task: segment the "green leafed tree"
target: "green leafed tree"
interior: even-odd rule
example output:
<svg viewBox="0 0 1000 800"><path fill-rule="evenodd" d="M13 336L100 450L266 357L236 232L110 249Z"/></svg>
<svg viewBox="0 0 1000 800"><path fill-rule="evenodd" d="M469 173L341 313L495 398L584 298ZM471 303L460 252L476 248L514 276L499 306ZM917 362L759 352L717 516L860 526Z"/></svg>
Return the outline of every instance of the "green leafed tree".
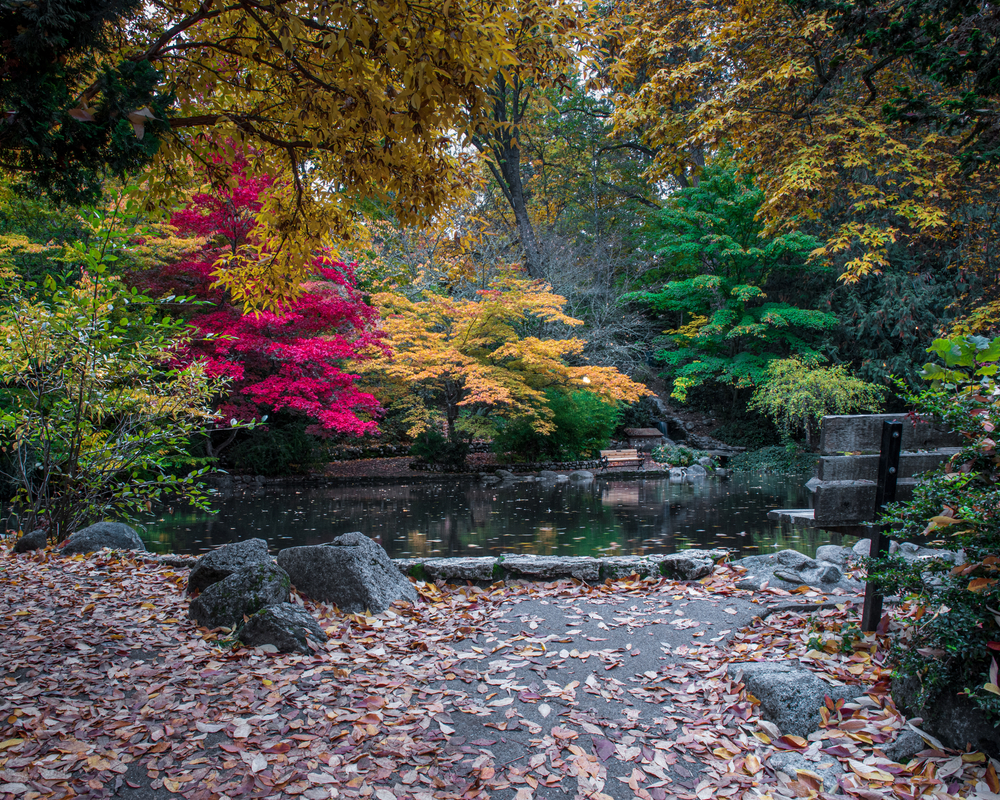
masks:
<svg viewBox="0 0 1000 800"><path fill-rule="evenodd" d="M756 387L764 381L770 361L791 356L817 358L824 334L838 323L834 314L811 307L818 287L832 280L821 266L808 264L809 255L821 243L798 230L769 236L757 218L764 197L748 175L740 174L734 166L722 160L706 168L698 185L679 190L662 209L650 217L646 234L647 247L656 261L646 280L658 283L656 288L627 296L673 327L665 331L653 356L664 366L664 376L673 381L672 396L684 402L691 388L711 381L737 389Z"/></svg>

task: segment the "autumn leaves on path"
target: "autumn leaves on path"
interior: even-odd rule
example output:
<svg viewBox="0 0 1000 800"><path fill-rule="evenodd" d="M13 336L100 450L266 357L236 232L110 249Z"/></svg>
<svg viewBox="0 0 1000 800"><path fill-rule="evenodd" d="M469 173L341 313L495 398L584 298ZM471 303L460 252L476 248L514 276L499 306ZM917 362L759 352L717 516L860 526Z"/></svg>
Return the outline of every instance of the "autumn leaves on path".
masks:
<svg viewBox="0 0 1000 800"><path fill-rule="evenodd" d="M880 671L886 642L870 638L848 656L832 646L814 650L818 640L832 642L858 611L846 606L809 617L792 612L758 619L764 608L732 588L735 572L723 567L704 584L682 585L656 579L591 586L569 583L452 589L421 583L418 604L398 604L378 617L344 616L331 608L307 603L331 638L314 656L282 655L230 648L223 635L199 630L186 618L185 572L107 552L68 559L46 553L0 558L0 613L6 633L0 659L0 800L43 797L201 798L302 796L308 800L348 797L438 799L632 798L823 797L810 769L791 776L771 769L768 759L781 749L845 767L840 786L856 797L956 797L997 790L995 769L985 758L926 750L906 766L888 762L878 749L905 723L888 699ZM823 727L808 740L779 735L756 717L754 699L726 675L729 661L800 658L828 681L875 685L866 702L827 710Z"/></svg>

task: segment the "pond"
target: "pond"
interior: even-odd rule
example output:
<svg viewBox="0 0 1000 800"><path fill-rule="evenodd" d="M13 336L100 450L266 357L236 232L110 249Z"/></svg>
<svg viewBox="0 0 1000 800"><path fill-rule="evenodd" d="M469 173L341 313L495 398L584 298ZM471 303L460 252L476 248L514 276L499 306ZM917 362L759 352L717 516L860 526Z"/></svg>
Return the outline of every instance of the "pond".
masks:
<svg viewBox="0 0 1000 800"><path fill-rule="evenodd" d="M767 520L768 509L809 507L809 496L802 476L738 474L728 479L710 478L691 484L670 482L664 478L636 480L597 479L586 484L526 482L488 486L468 478L380 485L353 485L290 488L214 498L215 515L184 509L164 509L142 534L149 548L161 552L200 553L226 543L254 537L266 538L273 552L285 547L325 543L343 532L359 531L380 542L392 557L466 556L529 553L544 555L620 555L673 552L691 548L727 547L748 555L789 548L812 555L820 544L839 543L836 534L804 528L783 529Z"/></svg>

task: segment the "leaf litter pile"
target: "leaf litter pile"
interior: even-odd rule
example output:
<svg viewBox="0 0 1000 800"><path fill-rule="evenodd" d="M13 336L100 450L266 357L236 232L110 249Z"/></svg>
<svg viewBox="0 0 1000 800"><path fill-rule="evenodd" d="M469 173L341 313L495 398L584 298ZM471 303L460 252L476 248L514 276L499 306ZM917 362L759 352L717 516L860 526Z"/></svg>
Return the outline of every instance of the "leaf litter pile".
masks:
<svg viewBox="0 0 1000 800"><path fill-rule="evenodd" d="M0 558L4 644L0 659L0 799L155 796L211 800L224 797L393 798L593 798L824 798L821 771L840 764L839 793L860 798L998 797L997 764L979 753L961 754L930 745L907 764L891 763L881 751L908 723L893 706L882 664L893 630L905 622L905 605L884 635L863 637L850 649L839 645L860 610L848 602L816 612L785 611L711 638L690 608L750 597L732 587L738 572L725 565L700 585L636 579L591 586L570 581L455 588L418 583L420 600L373 616L350 615L294 597L319 619L330 640L310 656L234 648L223 633L204 631L187 619L186 572L106 550L83 558L40 553ZM806 665L831 685L854 684L870 687L856 702L827 702L821 728L806 739L785 735L758 717L756 700L727 675L732 662L787 660ZM576 629L549 632L542 617L517 611L527 601L556 607ZM806 765L789 774L768 764L781 751L795 751ZM651 635L666 626L691 632L689 643L672 647ZM635 670L640 647L657 649L656 669ZM508 636L500 622L505 613L520 629ZM593 634L580 638L583 622L597 623Z"/></svg>

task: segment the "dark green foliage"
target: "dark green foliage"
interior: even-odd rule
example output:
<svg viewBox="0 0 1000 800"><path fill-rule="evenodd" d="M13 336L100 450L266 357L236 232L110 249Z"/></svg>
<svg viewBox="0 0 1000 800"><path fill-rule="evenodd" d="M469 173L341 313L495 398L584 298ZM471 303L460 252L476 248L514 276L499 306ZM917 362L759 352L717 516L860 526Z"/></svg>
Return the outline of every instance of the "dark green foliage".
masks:
<svg viewBox="0 0 1000 800"><path fill-rule="evenodd" d="M838 322L833 314L808 307L812 302L804 291L809 273L823 275L823 268L807 265L808 256L821 242L796 231L768 237L756 217L765 197L749 177L738 173L734 166L722 161L707 168L698 186L678 191L666 206L651 217L648 227L648 248L656 255L659 266L647 277L665 281L657 290L633 293L626 298L641 303L673 329L666 331L654 356L665 369L663 375L674 380L672 396L685 402L690 388L711 381L739 388L752 388L763 382L770 360L796 355L815 358L824 336Z"/></svg>
<svg viewBox="0 0 1000 800"><path fill-rule="evenodd" d="M115 61L110 55L143 4L137 0L37 0L33 2L5 2L0 19L0 42L4 42L4 65L0 73L0 107L6 116L0 128L0 167L19 176L24 189L41 189L55 200L76 203L94 202L101 194L102 181L106 174L121 176L138 171L151 161L159 146L158 136L167 131L166 112L173 98L158 89L161 75L146 61ZM140 140L128 114L148 109L153 118L139 118L144 133Z"/></svg>
<svg viewBox="0 0 1000 800"><path fill-rule="evenodd" d="M854 285L841 285L831 294L831 308L839 317L840 323L835 333L837 348L831 354L835 362L855 364L854 372L861 380L888 386L891 375L902 379L910 387L918 386L920 366L925 360L926 347L955 316L954 305L963 293L973 288L964 276L912 263L912 258L900 253L901 259L893 258L893 265L880 276L866 278Z"/></svg>
<svg viewBox="0 0 1000 800"><path fill-rule="evenodd" d="M597 456L600 449L606 448L619 419L619 411L615 405L603 401L591 392L579 391L567 393L550 388L546 393L554 427L550 434L544 436L533 429L531 419L526 417L498 421L494 442L494 451L523 461L568 461Z"/></svg>
<svg viewBox="0 0 1000 800"><path fill-rule="evenodd" d="M306 423L302 421L284 420L279 419L243 434L241 440L223 452L220 460L225 467L241 473L256 475L275 476L307 472L323 461L324 451L322 440L305 432Z"/></svg>
<svg viewBox="0 0 1000 800"><path fill-rule="evenodd" d="M620 409L618 426L615 434L622 437L624 428L655 428L655 421L661 419L662 415L654 398L647 396L636 402L625 405Z"/></svg>
<svg viewBox="0 0 1000 800"><path fill-rule="evenodd" d="M971 336L936 340L930 349L943 363L926 365L923 375L933 386L913 399L921 413L936 417L966 438L968 445L916 488L912 502L890 506L882 520L894 528L894 537L905 540L929 534L941 537L945 546L964 549L968 563L955 570L948 565L906 564L889 558L870 562L869 574L885 593L903 593L924 609L925 617L905 631L894 652L896 672L920 679L919 703L929 701L942 691L964 690L970 699L1000 721L1000 688L990 671L1000 650L1000 471L995 440L996 376L1000 362L1000 341Z"/></svg>
<svg viewBox="0 0 1000 800"><path fill-rule="evenodd" d="M463 471L466 467L466 460L470 450L468 442L458 437L452 441L435 428L429 428L418 435L409 453L420 461L440 468L446 471Z"/></svg>
<svg viewBox="0 0 1000 800"><path fill-rule="evenodd" d="M736 472L758 472L779 474L802 475L810 474L814 471L817 459L815 455L784 446L769 446L758 450L741 453L731 458L726 466Z"/></svg>
<svg viewBox="0 0 1000 800"><path fill-rule="evenodd" d="M745 418L729 421L712 431L713 438L733 446L755 450L779 444L780 436L778 429L770 420L759 414L748 414Z"/></svg>

